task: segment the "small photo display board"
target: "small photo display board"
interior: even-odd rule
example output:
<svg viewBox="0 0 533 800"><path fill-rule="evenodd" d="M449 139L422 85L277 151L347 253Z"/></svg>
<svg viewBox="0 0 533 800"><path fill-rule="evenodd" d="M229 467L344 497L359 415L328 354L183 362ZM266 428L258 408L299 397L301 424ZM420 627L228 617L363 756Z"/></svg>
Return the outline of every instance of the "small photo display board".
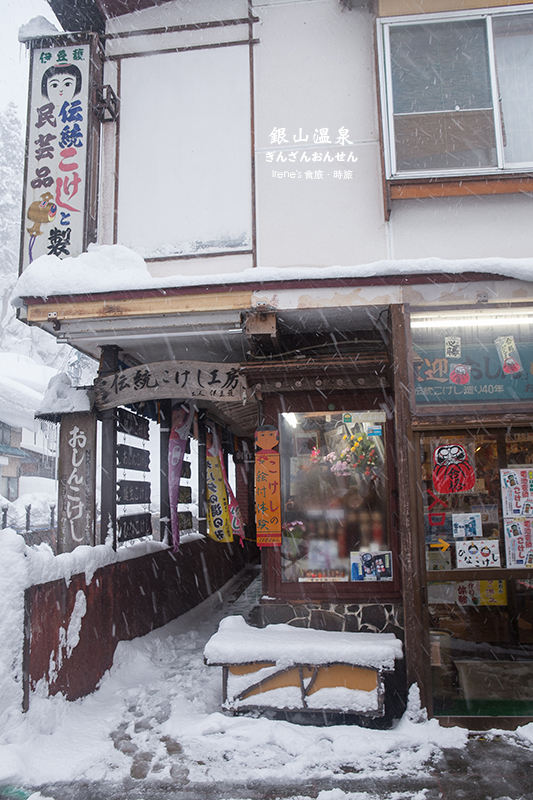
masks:
<svg viewBox="0 0 533 800"><path fill-rule="evenodd" d="M391 581L393 577L392 558L392 553L389 551L371 553L367 552L350 552L350 573L352 581Z"/></svg>
<svg viewBox="0 0 533 800"><path fill-rule="evenodd" d="M470 539L476 537L481 538L483 534L482 525L481 513L462 513L460 514L452 514L452 526L454 539Z"/></svg>

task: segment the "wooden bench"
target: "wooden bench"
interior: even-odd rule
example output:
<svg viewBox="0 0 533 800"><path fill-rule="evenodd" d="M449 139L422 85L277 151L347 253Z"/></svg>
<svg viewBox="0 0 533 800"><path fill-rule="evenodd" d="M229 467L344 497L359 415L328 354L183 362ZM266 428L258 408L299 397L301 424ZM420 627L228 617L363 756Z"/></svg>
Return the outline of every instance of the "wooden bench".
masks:
<svg viewBox="0 0 533 800"><path fill-rule="evenodd" d="M204 653L205 664L222 667L223 687L223 707L233 712L253 710L262 711L269 709L349 713L361 716L377 717L385 715L383 673L394 671L395 659L402 658L402 643L392 634L334 632L300 628L287 625L270 625L265 628L255 628L248 626L242 617L228 617L221 622L219 630L206 645Z"/></svg>

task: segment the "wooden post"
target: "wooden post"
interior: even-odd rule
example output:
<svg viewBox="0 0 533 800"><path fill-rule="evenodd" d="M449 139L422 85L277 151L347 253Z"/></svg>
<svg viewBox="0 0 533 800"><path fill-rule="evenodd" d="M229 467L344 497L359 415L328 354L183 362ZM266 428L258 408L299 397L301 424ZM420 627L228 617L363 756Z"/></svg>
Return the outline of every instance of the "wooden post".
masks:
<svg viewBox="0 0 533 800"><path fill-rule="evenodd" d="M117 473L116 462L117 428L114 409L108 409L102 412L102 442L101 465L101 516L100 543L105 544L108 535L112 535L112 548L116 549L117 544L116 485ZM118 371L118 347L113 345L102 346L102 355L99 376L102 377Z"/></svg>
<svg viewBox="0 0 533 800"><path fill-rule="evenodd" d="M160 448L160 541L171 544L170 508L169 494L168 473L168 459L169 439L171 428L171 400L162 400L159 402Z"/></svg>
<svg viewBox="0 0 533 800"><path fill-rule="evenodd" d="M420 689L422 705L432 714L431 675L429 659L429 625L426 601L426 579L425 562L422 556L417 521L417 475L415 459L414 438L411 426L408 334L405 307L391 304L391 314L394 400L395 404L395 429L398 487L399 532L400 536L404 614L405 618L405 641L407 680L409 685L416 682Z"/></svg>
<svg viewBox="0 0 533 800"><path fill-rule="evenodd" d="M206 478L207 473L206 452L206 415L204 410L200 409L198 413L198 520L199 532L204 535L207 535L207 513Z"/></svg>

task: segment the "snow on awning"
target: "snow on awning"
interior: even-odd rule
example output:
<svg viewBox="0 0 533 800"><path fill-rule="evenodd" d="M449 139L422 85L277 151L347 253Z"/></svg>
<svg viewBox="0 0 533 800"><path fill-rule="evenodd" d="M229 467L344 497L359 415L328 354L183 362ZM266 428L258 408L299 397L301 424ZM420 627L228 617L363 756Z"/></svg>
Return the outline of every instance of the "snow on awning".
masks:
<svg viewBox="0 0 533 800"><path fill-rule="evenodd" d="M47 298L52 296L93 295L112 292L177 289L193 287L232 287L250 284L274 284L307 281L363 280L385 278L396 280L401 276L445 275L460 276L467 274L502 276L518 280L533 281L533 258L485 258L449 260L435 257L419 259L387 260L349 266L266 268L252 268L234 273L195 274L152 277L142 257L122 245L89 245L88 251L75 258L60 259L55 256L42 256L29 265L18 279L11 301L15 306L22 306L25 298Z"/></svg>
<svg viewBox="0 0 533 800"><path fill-rule="evenodd" d="M205 661L208 665L217 666L228 664L247 664L257 662L275 662L278 667L294 665L321 665L340 663L376 669L393 670L395 660L403 657L402 642L393 634L384 634L360 632L350 633L299 628L285 624L270 625L260 629L249 626L241 616L231 616L222 620L218 631L207 643L204 650Z"/></svg>

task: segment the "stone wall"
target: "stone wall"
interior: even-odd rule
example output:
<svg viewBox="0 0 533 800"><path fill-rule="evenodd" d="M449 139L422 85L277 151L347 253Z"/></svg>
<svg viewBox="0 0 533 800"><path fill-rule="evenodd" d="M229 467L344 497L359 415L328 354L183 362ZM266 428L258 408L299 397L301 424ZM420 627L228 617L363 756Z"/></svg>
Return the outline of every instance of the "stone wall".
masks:
<svg viewBox="0 0 533 800"><path fill-rule="evenodd" d="M260 626L279 623L286 623L296 626L324 630L355 632L393 633L402 640L404 639L403 606L396 604L343 604L326 602L314 603L310 602L300 603L271 603L265 602L255 612L254 623Z"/></svg>

